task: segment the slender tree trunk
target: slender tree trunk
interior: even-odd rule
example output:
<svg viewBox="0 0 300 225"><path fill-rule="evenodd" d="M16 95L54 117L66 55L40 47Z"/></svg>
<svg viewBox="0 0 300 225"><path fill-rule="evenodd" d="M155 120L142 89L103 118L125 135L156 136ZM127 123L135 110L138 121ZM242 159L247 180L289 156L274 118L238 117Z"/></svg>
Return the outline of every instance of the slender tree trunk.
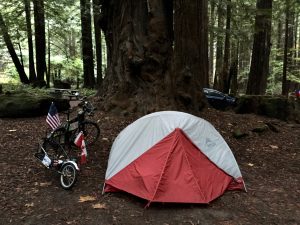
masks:
<svg viewBox="0 0 300 225"><path fill-rule="evenodd" d="M297 53L298 51L297 58L300 58L300 12L298 15L298 25L299 33L298 31L299 34L298 39L297 43L298 42L296 49ZM297 65L298 68L300 68L300 60L298 60Z"/></svg>
<svg viewBox="0 0 300 225"><path fill-rule="evenodd" d="M288 51L288 44L289 36L288 38L289 30L289 18L290 4L289 0L286 0L286 4L285 19L285 31L284 48L283 66L282 87L282 95L288 96L288 86L287 77Z"/></svg>
<svg viewBox="0 0 300 225"><path fill-rule="evenodd" d="M286 13L285 32L285 38L284 53L283 68L282 89L282 95L283 95L287 96L289 91L289 82L287 78L287 73L289 72L293 72L293 65L294 67L293 59L294 53L293 55L294 39L294 22L295 12L292 6L292 1L290 0L286 0L286 10L285 15Z"/></svg>
<svg viewBox="0 0 300 225"><path fill-rule="evenodd" d="M63 51L65 54L66 59L69 59L70 57L70 49L69 45L70 41L69 40L69 36L64 36L63 39L64 45L64 49Z"/></svg>
<svg viewBox="0 0 300 225"><path fill-rule="evenodd" d="M241 40L239 44L239 64L238 66L240 75L242 73L249 72L250 68L251 58L251 50L250 50L252 46L250 48L248 41ZM246 92L247 84L247 80L245 79L240 79L238 85L239 91L240 93L244 93ZM249 40L251 39L250 37Z"/></svg>
<svg viewBox="0 0 300 225"><path fill-rule="evenodd" d="M24 63L22 50L20 42L18 42L19 53L20 57L20 61L23 68L24 68Z"/></svg>
<svg viewBox="0 0 300 225"><path fill-rule="evenodd" d="M44 0L33 0L34 8L34 13L35 31L35 35L36 55L36 67L38 86L45 86L44 75L46 71L46 46L45 29L45 25L44 4Z"/></svg>
<svg viewBox="0 0 300 225"><path fill-rule="evenodd" d="M212 0L210 6L210 26L209 47L209 80L210 85L213 85L214 69L214 41L215 37L214 33L215 19L215 7L216 5L215 0Z"/></svg>
<svg viewBox="0 0 300 225"><path fill-rule="evenodd" d="M236 44L233 44L232 50L234 50L232 59L229 74L229 85L231 82L231 94L236 95L238 91L238 81L237 77L238 73L239 59L239 42L238 40Z"/></svg>
<svg viewBox="0 0 300 225"><path fill-rule="evenodd" d="M229 77L230 57L230 42L231 22L231 0L227 0L226 20L226 30L225 37L224 54L223 67L221 76L220 89L222 91L225 93L229 93L229 87L230 89L229 81Z"/></svg>
<svg viewBox="0 0 300 225"><path fill-rule="evenodd" d="M289 26L288 43L288 52L289 50L288 57L288 65L289 65L287 69L289 72L293 73L295 68L294 55L294 47L295 29L295 11L293 1L290 3L292 4L290 9L289 16ZM289 83L288 85L288 92L289 90Z"/></svg>
<svg viewBox="0 0 300 225"><path fill-rule="evenodd" d="M219 89L220 87L221 77L220 79L222 69L223 67L223 35L221 34L221 30L222 32L224 28L224 10L222 5L221 2L219 2L217 12L218 10L218 34L217 38L216 61L215 71L214 82L214 86L212 86L216 89Z"/></svg>
<svg viewBox="0 0 300 225"><path fill-rule="evenodd" d="M276 60L282 60L282 22L281 17L278 21L277 28L277 33L276 48Z"/></svg>
<svg viewBox="0 0 300 225"><path fill-rule="evenodd" d="M279 19L277 25L277 35L276 48L279 49L282 47L282 23L281 19Z"/></svg>
<svg viewBox="0 0 300 225"><path fill-rule="evenodd" d="M298 34L298 30L299 26L298 28L299 18L299 13L296 13L295 16L294 31L294 41L293 45L294 53L294 58L296 59L297 57L297 46ZM296 60L295 62L296 65Z"/></svg>
<svg viewBox="0 0 300 225"><path fill-rule="evenodd" d="M76 37L75 30L72 28L71 30L69 40L70 38L69 43L69 54L71 59L74 59L75 58L77 53L76 50Z"/></svg>
<svg viewBox="0 0 300 225"><path fill-rule="evenodd" d="M253 46L251 64L246 94L262 95L265 94L266 89L267 85L267 78L269 74L269 59L271 43L270 42L271 32L272 10L272 0L257 0L257 6L256 4L257 10L255 20L255 30Z"/></svg>
<svg viewBox="0 0 300 225"><path fill-rule="evenodd" d="M94 27L95 43L96 53L97 79L97 86L100 87L102 83L102 53L101 34L101 30L99 24L100 14L101 4L101 0L93 0L93 7L94 23Z"/></svg>
<svg viewBox="0 0 300 225"><path fill-rule="evenodd" d="M93 52L92 35L91 14L91 4L90 0L80 0L81 14L81 21L82 43L82 56L83 60L84 82L84 87L89 88L94 88L95 82L94 71Z"/></svg>
<svg viewBox="0 0 300 225"><path fill-rule="evenodd" d="M36 75L34 62L34 58L33 43L32 36L31 17L30 0L24 0L25 13L26 19L26 25L28 44L29 63L29 79L31 83L37 80Z"/></svg>
<svg viewBox="0 0 300 225"><path fill-rule="evenodd" d="M294 69L293 73L296 74L298 73L299 74L300 69L298 65L299 65L298 60L298 56L299 58L297 48L298 47L297 44L298 39L299 25L299 12L298 12L296 13L295 14L294 30L293 47L293 65Z"/></svg>
<svg viewBox="0 0 300 225"><path fill-rule="evenodd" d="M175 14L174 16L175 20L174 33L175 37L174 58L174 72L176 76L175 82L177 94L176 92L177 100L184 104L184 106L193 110L198 111L203 107L203 99L202 90L204 87L208 87L208 32L207 25L208 27L207 8L207 1L203 0L175 0Z"/></svg>
<svg viewBox="0 0 300 225"><path fill-rule="evenodd" d="M49 89L50 85L50 81L51 67L51 43L50 39L51 33L50 34L49 20L47 25L48 41L47 45L48 49L47 47L48 58L47 56L48 60L48 69L46 73L46 85Z"/></svg>
<svg viewBox="0 0 300 225"><path fill-rule="evenodd" d="M3 38L8 50L13 61L17 71L19 75L20 81L25 84L29 84L29 80L19 59L16 53L12 42L10 36L8 32L8 30L1 13L0 14L0 29L3 36Z"/></svg>

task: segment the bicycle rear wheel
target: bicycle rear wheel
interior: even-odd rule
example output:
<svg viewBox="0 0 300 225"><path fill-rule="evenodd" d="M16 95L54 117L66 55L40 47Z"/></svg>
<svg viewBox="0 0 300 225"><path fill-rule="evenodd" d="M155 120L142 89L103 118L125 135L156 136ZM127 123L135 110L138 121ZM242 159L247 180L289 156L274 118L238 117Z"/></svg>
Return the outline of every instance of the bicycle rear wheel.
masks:
<svg viewBox="0 0 300 225"><path fill-rule="evenodd" d="M82 128L85 140L85 142L86 146L90 146L94 144L98 139L100 135L100 129L97 123L90 121L87 120L82 123Z"/></svg>
<svg viewBox="0 0 300 225"><path fill-rule="evenodd" d="M62 166L60 178L60 183L62 187L63 188L67 190L71 189L76 182L77 180L77 171L75 167L72 163L67 163Z"/></svg>

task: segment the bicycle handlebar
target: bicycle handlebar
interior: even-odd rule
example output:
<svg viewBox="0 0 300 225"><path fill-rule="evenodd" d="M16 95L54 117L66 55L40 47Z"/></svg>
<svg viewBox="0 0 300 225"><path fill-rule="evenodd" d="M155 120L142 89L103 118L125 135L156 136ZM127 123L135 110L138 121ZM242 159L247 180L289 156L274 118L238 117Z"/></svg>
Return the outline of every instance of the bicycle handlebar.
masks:
<svg viewBox="0 0 300 225"><path fill-rule="evenodd" d="M78 90L62 89L55 89L51 91L63 93L67 95L64 96L68 96L70 101L74 100L75 101L80 101L79 106L83 108L83 111L87 113L88 115L92 115L94 111L96 109L90 102L86 100L87 98L87 96L81 96L79 91ZM70 114L70 113L69 109L65 114Z"/></svg>
<svg viewBox="0 0 300 225"><path fill-rule="evenodd" d="M88 101L82 101L83 105L82 106L83 110L89 115L92 115L94 113L95 107L92 105L93 104Z"/></svg>

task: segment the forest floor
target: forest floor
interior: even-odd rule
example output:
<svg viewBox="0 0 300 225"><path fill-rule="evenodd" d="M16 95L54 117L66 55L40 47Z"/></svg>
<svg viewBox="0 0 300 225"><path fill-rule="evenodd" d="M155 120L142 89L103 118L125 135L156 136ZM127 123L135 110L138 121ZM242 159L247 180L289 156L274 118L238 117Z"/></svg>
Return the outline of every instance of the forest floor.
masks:
<svg viewBox="0 0 300 225"><path fill-rule="evenodd" d="M109 152L113 141L120 131L137 118L132 116L124 117L117 117L100 112L95 113L94 119L98 121L101 129L101 137L95 145L88 149L89 155L89 162L82 167L77 184L69 191L64 190L60 187L57 174L43 167L33 156L37 148L39 139L43 137L47 128L45 117L8 119L0 119L0 224L41 224L45 225L72 224L156 224L166 225L179 224L203 224L207 225L260 224L300 224L300 125L250 114L237 114L228 111L224 112L208 109L199 115L213 124L222 135L231 148L241 169L247 188L248 192L230 191L208 205L196 204L167 204L159 203L151 204L149 208L145 208L146 201L125 193L112 193L102 195L102 190ZM268 129L261 133L252 132L253 129L266 123L270 123L277 129ZM232 136L232 131L238 129L249 134L243 138L237 139Z"/></svg>

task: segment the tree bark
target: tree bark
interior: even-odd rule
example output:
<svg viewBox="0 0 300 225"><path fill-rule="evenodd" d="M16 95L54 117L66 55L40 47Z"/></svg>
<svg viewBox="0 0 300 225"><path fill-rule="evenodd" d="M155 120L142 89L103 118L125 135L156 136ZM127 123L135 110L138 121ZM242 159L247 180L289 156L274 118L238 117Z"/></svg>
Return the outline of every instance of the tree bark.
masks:
<svg viewBox="0 0 300 225"><path fill-rule="evenodd" d="M297 67L297 59L296 61L297 55L297 46L298 34L298 30L299 26L298 28L299 18L299 13L295 13L294 29L293 47L294 51L293 49L294 55L293 53L294 62L294 66L296 70Z"/></svg>
<svg viewBox="0 0 300 225"><path fill-rule="evenodd" d="M294 13L291 7L291 2L290 0L286 0L286 4L285 15L286 16L285 21L285 36L284 49L283 66L282 87L282 95L287 96L288 96L289 88L289 83L287 77L287 73L291 71L292 69L292 56L293 58L292 50L294 42L293 41L294 38L292 22L294 15Z"/></svg>
<svg viewBox="0 0 300 225"><path fill-rule="evenodd" d="M271 32L272 10L272 0L257 0L257 4L256 6L257 10L255 20L255 31L253 44L251 65L250 70L246 93L254 95L261 95L265 94L266 89L267 85L267 78L269 74L269 59L271 43L270 42Z"/></svg>
<svg viewBox="0 0 300 225"><path fill-rule="evenodd" d="M277 36L276 47L277 49L281 49L282 47L282 23L281 19L279 19L277 25Z"/></svg>
<svg viewBox="0 0 300 225"><path fill-rule="evenodd" d="M297 53L297 58L300 58L300 31L299 31L299 35L297 41L298 44L297 45L296 50L298 54ZM300 30L300 13L298 13L298 25L297 25L299 30ZM300 60L298 60L297 65L298 68L300 68Z"/></svg>
<svg viewBox="0 0 300 225"><path fill-rule="evenodd" d="M169 26L173 24L172 17L166 15L172 13L171 1L159 0L104 0L102 7L103 16L99 23L104 33L107 45L107 71L101 88L99 92L104 98L103 106L107 110L118 113L127 112L134 112L147 113L159 110L168 109L173 109L172 98L170 95L171 81L169 70L172 54L172 33ZM171 7L171 12L167 12Z"/></svg>
<svg viewBox="0 0 300 225"><path fill-rule="evenodd" d="M231 20L231 0L227 0L226 20L226 28L225 37L224 54L223 67L221 76L221 80L219 89L223 92L225 93L229 93L230 85L229 73L230 61L230 44Z"/></svg>
<svg viewBox="0 0 300 225"><path fill-rule="evenodd" d="M24 68L24 63L22 49L20 42L18 42L19 54L20 58L20 62L23 68Z"/></svg>
<svg viewBox="0 0 300 225"><path fill-rule="evenodd" d="M72 28L70 33L69 36L69 55L71 59L74 59L75 58L77 53L76 50L76 36L74 28Z"/></svg>
<svg viewBox="0 0 300 225"><path fill-rule="evenodd" d="M276 60L280 60L281 62L282 58L282 50L283 46L282 41L282 35L283 29L282 29L283 27L282 20L280 17L277 24L277 35L276 40L277 38L276 43Z"/></svg>
<svg viewBox="0 0 300 225"><path fill-rule="evenodd" d="M239 64L238 66L239 70L239 74L248 73L250 68L251 60L251 53L253 42L251 46L250 39L252 38L248 37L247 41L244 40L240 41L239 46ZM248 79L239 79L238 86L240 94L241 93L246 93ZM250 33L249 36L251 35Z"/></svg>
<svg viewBox="0 0 300 225"><path fill-rule="evenodd" d="M102 83L102 53L101 34L101 30L99 25L101 5L101 0L93 0L93 7L94 25L95 44L96 53L96 57L97 79L97 86L100 87Z"/></svg>
<svg viewBox="0 0 300 225"><path fill-rule="evenodd" d="M210 33L209 40L209 79L210 77L209 81L210 81L209 83L213 85L214 65L214 43L215 37L214 33L215 19L215 8L216 4L215 0L212 0L210 4L210 30L209 35Z"/></svg>
<svg viewBox="0 0 300 225"><path fill-rule="evenodd" d="M49 89L50 86L50 82L51 68L51 46L50 35L51 37L50 29L49 20L47 26L48 39L47 37L48 43L47 43L48 63L48 69L46 71L46 85Z"/></svg>
<svg viewBox="0 0 300 225"><path fill-rule="evenodd" d="M44 4L44 0L33 0L34 10L35 33L36 56L36 69L38 86L42 86L46 85L45 81L44 80L44 75L46 71L46 44L45 29L45 25Z"/></svg>
<svg viewBox="0 0 300 225"><path fill-rule="evenodd" d="M289 0L286 0L286 4L285 21L285 31L284 48L283 64L283 68L282 85L282 95L283 95L287 96L288 94L287 74L288 52L288 43L289 25Z"/></svg>
<svg viewBox="0 0 300 225"><path fill-rule="evenodd" d="M174 66L176 98L178 104L181 104L189 110L198 111L203 107L203 95L202 89L208 86L208 32L207 25L208 27L207 8L207 1L203 0L175 0L174 31L175 42L174 51Z"/></svg>
<svg viewBox="0 0 300 225"><path fill-rule="evenodd" d="M80 0L81 14L81 21L82 43L82 56L83 60L84 82L84 87L89 88L94 88L95 84L94 70L93 53L92 35L91 14L91 4L90 0Z"/></svg>
<svg viewBox="0 0 300 225"><path fill-rule="evenodd" d="M239 41L237 41L237 43L232 45L232 50L234 50L233 55L229 72L229 84L231 84L230 93L234 95L236 95L238 91L238 81L237 77L238 73L239 59Z"/></svg>
<svg viewBox="0 0 300 225"><path fill-rule="evenodd" d="M36 75L34 61L34 56L33 43L32 36L31 17L31 13L30 4L30 0L24 0L25 13L26 19L26 26L28 45L29 63L29 79L31 83L37 80Z"/></svg>
<svg viewBox="0 0 300 225"><path fill-rule="evenodd" d="M19 75L20 81L25 84L29 84L29 80L19 59L17 55L12 42L6 25L3 18L2 14L0 12L0 29L4 40L11 57L18 73Z"/></svg>
<svg viewBox="0 0 300 225"><path fill-rule="evenodd" d="M216 60L215 72L214 81L214 89L219 89L220 87L221 77L220 79L222 69L223 67L223 39L224 41L223 35L221 32L224 28L224 10L222 5L220 1L218 4L217 13L218 11L218 32L217 37Z"/></svg>
<svg viewBox="0 0 300 225"><path fill-rule="evenodd" d="M295 8L294 10L295 4L292 3L295 1L291 1L291 5L289 15L289 26L288 43L288 66L287 70L290 71L292 74L295 67L294 58L294 47L295 29Z"/></svg>

